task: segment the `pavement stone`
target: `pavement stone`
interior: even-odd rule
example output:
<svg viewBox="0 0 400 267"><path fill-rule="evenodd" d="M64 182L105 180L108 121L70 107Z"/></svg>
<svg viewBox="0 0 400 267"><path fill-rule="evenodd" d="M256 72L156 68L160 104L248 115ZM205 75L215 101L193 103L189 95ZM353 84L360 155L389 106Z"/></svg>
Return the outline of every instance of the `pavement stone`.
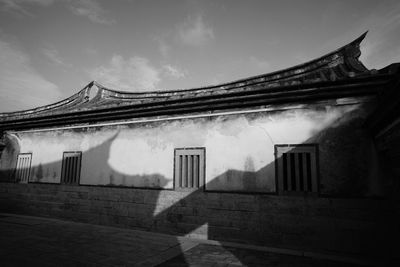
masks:
<svg viewBox="0 0 400 267"><path fill-rule="evenodd" d="M195 247L174 258L167 261L159 265L161 267L172 267L195 266L208 266L212 267L223 266L269 266L273 267L296 266L303 267L307 266L314 267L318 266L335 267L354 267L359 265L347 263L330 261L331 260L319 260L307 257L281 254L237 248L202 244L200 244Z"/></svg>
<svg viewBox="0 0 400 267"><path fill-rule="evenodd" d="M316 257L305 257L303 252L272 248L258 248L241 244L187 238L157 233L67 221L55 219L12 214L0 213L0 266L154 266L267 266L312 266L326 266L330 267L345 266L354 267L359 265L333 261Z"/></svg>

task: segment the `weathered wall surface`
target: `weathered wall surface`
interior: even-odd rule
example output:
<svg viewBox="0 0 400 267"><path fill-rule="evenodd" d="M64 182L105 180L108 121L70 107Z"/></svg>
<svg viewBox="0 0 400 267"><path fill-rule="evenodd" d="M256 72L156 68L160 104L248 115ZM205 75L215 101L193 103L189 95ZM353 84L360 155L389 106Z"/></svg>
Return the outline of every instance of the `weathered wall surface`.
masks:
<svg viewBox="0 0 400 267"><path fill-rule="evenodd" d="M370 187L378 177L377 173L371 174L371 168L375 168L373 155L374 151L370 150L371 142L362 127L365 110L357 105L309 105L285 110L221 116L108 126L52 131L15 133L13 138L18 141L13 150L23 153L32 153L32 173L30 182L60 183L63 151L82 151L82 164L80 185L105 185L159 188L173 188L173 179L174 149L185 147L206 147L206 189L222 191L275 192L275 183L274 144L294 144L315 143L319 144L319 151L321 193L351 195L380 195ZM16 167L9 165L9 169Z"/></svg>
<svg viewBox="0 0 400 267"><path fill-rule="evenodd" d="M14 181L14 173L18 154L20 153L20 147L18 143L18 141L14 136L6 135L4 137L4 145L5 145L1 154L0 163L0 181Z"/></svg>
<svg viewBox="0 0 400 267"><path fill-rule="evenodd" d="M49 216L84 222L177 234L218 240L247 242L264 245L297 248L308 250L355 253L363 253L378 257L397 256L397 246L391 246L400 238L397 221L392 220L393 212L390 201L366 199L350 199L299 197L289 197L269 195L258 195L203 192L180 192L168 190L158 190L85 186L73 186L49 184L26 184L0 183L0 212L24 213L39 216Z"/></svg>

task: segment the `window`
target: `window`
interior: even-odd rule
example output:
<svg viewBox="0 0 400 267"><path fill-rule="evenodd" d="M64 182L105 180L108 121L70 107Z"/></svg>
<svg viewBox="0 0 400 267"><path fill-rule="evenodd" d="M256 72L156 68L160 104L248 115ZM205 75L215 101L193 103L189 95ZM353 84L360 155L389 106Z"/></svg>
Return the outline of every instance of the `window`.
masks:
<svg viewBox="0 0 400 267"><path fill-rule="evenodd" d="M17 160L16 170L15 177L15 181L21 183L28 183L30 175L31 164L32 154L30 153L22 153L18 155Z"/></svg>
<svg viewBox="0 0 400 267"><path fill-rule="evenodd" d="M199 188L204 186L205 168L205 148L180 148L175 150L175 157L174 180L175 188Z"/></svg>
<svg viewBox="0 0 400 267"><path fill-rule="evenodd" d="M317 145L275 145L275 151L278 186L278 193L289 192L309 192L316 193L318 192L317 165Z"/></svg>
<svg viewBox="0 0 400 267"><path fill-rule="evenodd" d="M61 178L61 183L64 184L79 184L81 165L81 152L64 152L63 157L62 165Z"/></svg>

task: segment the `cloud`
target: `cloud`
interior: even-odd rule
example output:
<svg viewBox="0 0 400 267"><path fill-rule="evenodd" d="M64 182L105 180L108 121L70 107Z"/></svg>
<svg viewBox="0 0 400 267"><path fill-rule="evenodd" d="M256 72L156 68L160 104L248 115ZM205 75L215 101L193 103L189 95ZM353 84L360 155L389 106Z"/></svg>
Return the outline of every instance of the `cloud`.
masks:
<svg viewBox="0 0 400 267"><path fill-rule="evenodd" d="M184 22L178 26L178 35L180 39L184 44L192 46L201 46L207 44L210 40L214 39L214 32L213 28L205 23L201 15L197 15L196 17L188 16Z"/></svg>
<svg viewBox="0 0 400 267"><path fill-rule="evenodd" d="M84 50L87 54L92 55L97 55L98 53L98 52L95 48L91 47L89 47Z"/></svg>
<svg viewBox="0 0 400 267"><path fill-rule="evenodd" d="M48 6L54 3L54 0L0 0L0 3L3 10L17 14L21 15L32 16L33 16L33 14L27 10L26 6L29 5L33 6L34 5L44 6Z"/></svg>
<svg viewBox="0 0 400 267"><path fill-rule="evenodd" d="M365 39L361 44L360 48L362 53L360 58L367 68L374 68L378 69L386 66L394 62L400 61L400 40L399 36L400 28L400 1L394 1L378 3L371 11L368 16L364 16L360 19L355 21L348 29L343 31L343 33L327 41L323 46L328 51L337 48L338 43L343 45L353 40L367 30L369 31Z"/></svg>
<svg viewBox="0 0 400 267"><path fill-rule="evenodd" d="M250 64L255 66L260 69L264 71L266 71L270 70L271 66L272 65L268 62L261 59L257 58L253 56L251 56L250 59Z"/></svg>
<svg viewBox="0 0 400 267"><path fill-rule="evenodd" d="M160 72L158 69L151 65L148 59L141 57L132 57L126 60L121 55L114 55L107 66L101 66L89 71L91 78L107 85L128 91L144 91L155 90L160 81Z"/></svg>
<svg viewBox="0 0 400 267"><path fill-rule="evenodd" d="M400 31L400 2L395 6L391 7L389 12L373 14L364 21L364 25L370 30L366 39L361 46L362 55L361 59L364 60L366 65L375 68L382 68L394 62L400 61L400 39L398 34Z"/></svg>
<svg viewBox="0 0 400 267"><path fill-rule="evenodd" d="M166 36L167 38L168 34L162 34L164 35L154 36L153 40L154 39L158 44L158 48L161 54L164 58L169 56L171 48L167 43L166 40Z"/></svg>
<svg viewBox="0 0 400 267"><path fill-rule="evenodd" d="M44 78L32 67L28 55L17 49L12 45L4 41L0 40L0 90L1 108L0 112L13 111L21 110L49 104L60 100L62 96L57 86Z"/></svg>
<svg viewBox="0 0 400 267"><path fill-rule="evenodd" d="M110 25L111 24L113 24L117 21L105 17L106 12L97 1L93 0L80 0L78 1L71 1L71 5L70 8L71 10L75 15L87 17L89 20L95 23Z"/></svg>
<svg viewBox="0 0 400 267"><path fill-rule="evenodd" d="M55 64L60 65L66 67L71 67L71 65L66 63L60 55L58 51L54 48L44 48L43 50L42 48L42 53L52 62Z"/></svg>
<svg viewBox="0 0 400 267"><path fill-rule="evenodd" d="M187 72L183 70L178 68L178 67L167 64L165 65L163 65L162 68L163 74L167 77L174 79L178 79L186 77Z"/></svg>
<svg viewBox="0 0 400 267"><path fill-rule="evenodd" d="M174 28L165 30L161 33L157 35L153 36L153 40L157 42L159 51L164 58L169 57L174 46L170 44L172 43L183 44L189 46L195 47L199 47L205 45L215 38L214 31L212 27L205 23L202 15L199 14L195 16L189 16L181 23L175 26Z"/></svg>
<svg viewBox="0 0 400 267"><path fill-rule="evenodd" d="M97 0L70 0L65 2L74 15L86 17L91 21L95 23L110 25L115 23L117 21L105 17L107 11L101 6ZM34 16L28 9L29 6L39 6L46 7L51 5L55 3L55 0L0 0L1 8L3 10L17 14L22 15L34 17Z"/></svg>

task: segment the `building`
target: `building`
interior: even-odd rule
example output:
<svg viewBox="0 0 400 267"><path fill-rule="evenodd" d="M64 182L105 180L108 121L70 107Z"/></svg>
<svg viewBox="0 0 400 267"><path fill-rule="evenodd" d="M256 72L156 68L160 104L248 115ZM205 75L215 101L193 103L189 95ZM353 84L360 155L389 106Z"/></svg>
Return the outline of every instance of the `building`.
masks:
<svg viewBox="0 0 400 267"><path fill-rule="evenodd" d="M1 148L0 170L1 210L6 211L54 217L220 240L230 240L267 245L348 253L389 253L390 241L399 237L396 214L399 210L394 198L400 172L395 162L398 149L388 146L399 143L399 115L392 107L400 103L391 96L398 94L400 75L398 65L394 64L380 70L368 70L358 59L364 34L351 43L315 60L280 71L214 86L186 90L131 93L112 90L93 81L76 94L60 102L30 110L0 114ZM383 132L391 135L382 139ZM385 157L392 159L393 165Z"/></svg>

